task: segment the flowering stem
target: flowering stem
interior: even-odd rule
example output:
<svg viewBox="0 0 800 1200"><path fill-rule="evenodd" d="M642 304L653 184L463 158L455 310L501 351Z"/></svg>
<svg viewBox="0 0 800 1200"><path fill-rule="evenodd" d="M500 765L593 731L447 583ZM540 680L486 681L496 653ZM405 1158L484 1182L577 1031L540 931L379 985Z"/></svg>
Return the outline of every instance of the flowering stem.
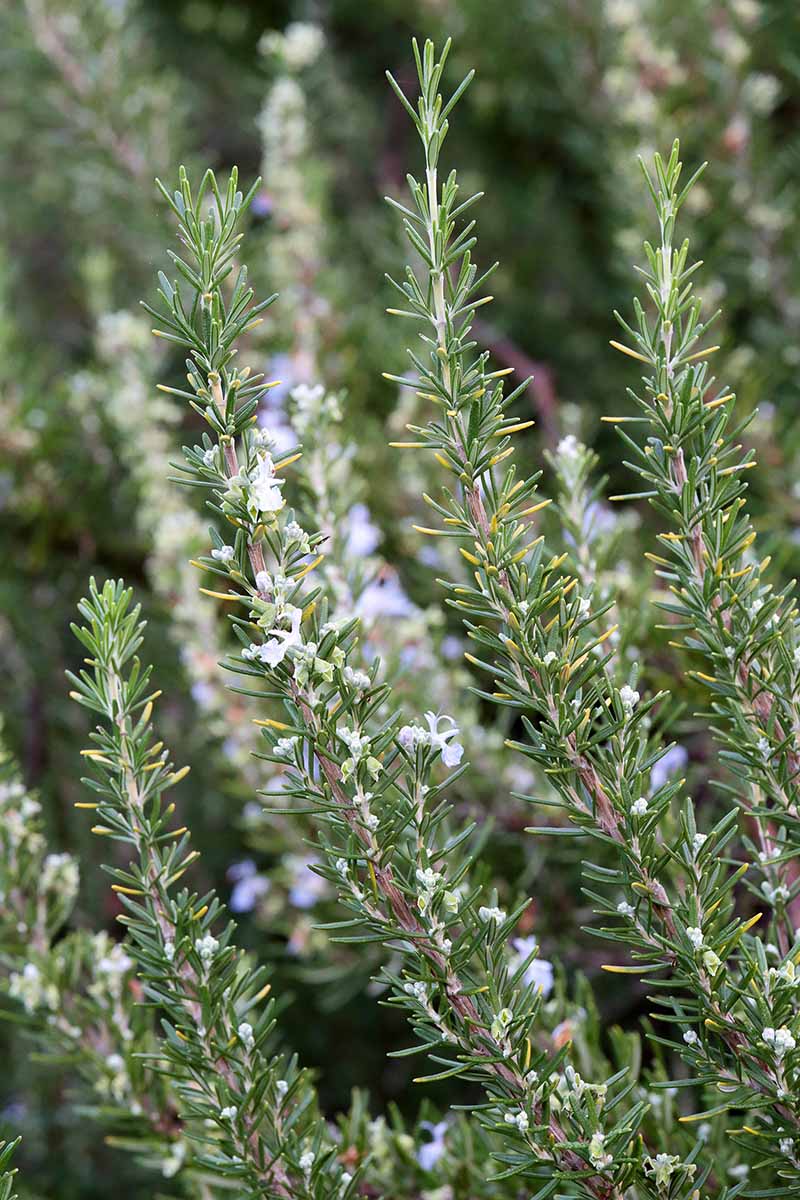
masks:
<svg viewBox="0 0 800 1200"><path fill-rule="evenodd" d="M760 940L748 933L758 916L746 922L734 914L732 892L747 866L724 868L716 856L735 833L735 811L724 816L708 835L697 834L693 805L686 798L674 827L671 807L684 781L668 782L646 795L646 778L667 749L645 723L661 695L643 701L632 680L620 687L611 680L604 644L614 629L597 636L594 626L612 602L592 612L594 581L557 574L567 555L548 556L541 537L530 540L530 518L548 502L534 503L537 477L517 477L509 436L529 423L514 421L508 410L522 389L504 397L501 372L489 372L487 354L475 351L469 335L482 283L471 261L472 223L459 230L456 217L478 197L459 204L454 172L438 197L432 192L429 172L427 193L410 177L415 212L401 205L407 237L424 262L423 284L410 267L398 289L409 315L435 330L435 340L420 333L430 352L427 359L409 349L415 377L387 376L440 408L441 419L407 426L420 443L429 445L457 488L443 488L441 500L425 496L444 524L438 535L456 538L473 569L474 584L446 583L450 604L460 613L481 656L466 655L473 666L492 675L494 690L479 694L521 714L528 740L507 742L542 767L577 828L615 850L619 870L585 864L588 878L625 889L619 903L589 892L602 914L616 921L602 933L630 944L643 971L669 967L671 996L662 993L667 1020L697 1019L707 1032L702 1055L675 1045L704 1082L715 1076L738 1108L769 1100L797 1128L799 1115L786 1098L781 1064L771 1047L795 1044L787 1026L775 1030L770 1007L742 1020L742 995L751 979L765 970ZM689 524L669 545L696 582L683 588L676 611L689 616L687 643L695 648L708 641L709 585L698 572L710 562L708 546L695 532L696 512L707 508L713 544L743 555L751 540L734 504L726 529L709 488L687 502L688 480L723 479L727 500L736 502L741 486L736 467L719 469L732 455L709 441L691 464L673 451L702 426L695 416L687 423L689 404L702 411L704 366L686 366L689 348L700 332L694 310L684 327L660 314L658 352L640 308L635 357L657 360L658 377L649 383L648 416L663 414L663 427L640 456L648 484L657 488L661 472L665 482L658 501ZM418 63L421 95L417 112L395 86L421 137L428 167L439 155L453 101L443 107L438 88L445 53L437 64L430 43ZM665 209L659 250L650 252L654 303L686 308L685 248L671 264L671 225L679 203ZM784 752L783 793L793 777L792 746L774 712L773 662L754 701L770 725L769 766ZM720 704L731 694L730 684L709 681ZM778 938L789 959L800 948L795 936ZM775 1153L785 1156L766 1119L757 1136L771 1137ZM678 476L668 474L667 461L677 462ZM710 418L718 431L722 415ZM420 226L430 231L423 244Z"/></svg>
<svg viewBox="0 0 800 1200"><path fill-rule="evenodd" d="M111 869L115 890L127 913L121 919L129 931L131 948L142 973L146 997L161 1007L168 1019L163 1050L176 1077L176 1085L188 1116L203 1121L214 1130L200 1137L214 1150L197 1155L198 1164L241 1179L254 1195L269 1197L306 1196L305 1175L297 1166L304 1137L321 1138L323 1126L305 1121L288 1144L280 1132L288 1088L278 1088L278 1074L286 1068L280 1059L265 1059L260 1048L273 1029L272 1000L254 1017L270 988L264 985L263 971L246 972L230 940L232 927L212 934L222 912L214 896L201 900L184 891L175 896L173 887L199 855L189 850L187 829L169 829L174 804L164 805L161 797L187 773L174 771L160 742L154 743L150 720L157 693L146 695L149 674L134 656L143 631L137 609L130 610L131 595L118 584L109 583L99 592L93 585L80 610L86 624L73 630L90 652L91 671L71 677L76 700L101 715L107 724L93 736L98 748L85 753L98 775L94 785L104 797L96 810L95 832L132 845L137 859L126 869ZM299 1076L292 1089L304 1086Z"/></svg>

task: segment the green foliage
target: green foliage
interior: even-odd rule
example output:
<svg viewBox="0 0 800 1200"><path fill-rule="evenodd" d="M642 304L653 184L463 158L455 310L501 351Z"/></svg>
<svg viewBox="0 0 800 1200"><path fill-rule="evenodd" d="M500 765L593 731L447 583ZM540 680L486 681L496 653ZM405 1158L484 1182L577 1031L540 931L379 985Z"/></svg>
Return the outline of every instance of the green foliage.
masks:
<svg viewBox="0 0 800 1200"><path fill-rule="evenodd" d="M74 631L90 654L91 670L73 678L76 699L106 722L93 738L98 747L86 754L98 773L88 784L103 797L95 809L95 833L132 846L137 858L126 869L112 868L113 885L126 910L122 917L139 970L145 1001L158 1008L164 1035L153 1059L154 1069L174 1081L187 1134L196 1147L192 1160L199 1171L239 1182L253 1196L348 1194L339 1177L323 1184L334 1155L305 1079L294 1063L268 1052L274 1028L274 999L262 1004L270 989L264 968L250 969L231 943L233 925L219 923L225 912L212 892L203 896L173 888L197 856L188 846L187 830L170 828L173 806L162 803L162 797L186 772L175 772L149 727L154 697L149 691L149 671L141 669L136 653L142 641L139 611L130 607L131 593L110 582L80 606L85 625Z"/></svg>
<svg viewBox="0 0 800 1200"><path fill-rule="evenodd" d="M441 786L432 776L435 762L457 767L463 753L452 718L426 714L427 727L397 724L388 683L380 683L377 659L364 671L354 655L355 619L329 621L324 586L305 588L323 535L304 531L285 507L279 471L295 459L294 452L275 463L261 431L252 429L260 383L232 368L234 342L269 301L254 306L242 266L227 304L221 288L244 203L232 175L224 194L207 173L195 199L184 174L171 203L192 262L174 261L192 290L186 302L180 284L160 276L168 336L192 351L186 368L195 396L186 395L218 437L185 451L188 483L212 490L211 508L236 528L235 544L227 546L218 530L212 530L215 552L200 563L235 585L221 597L244 608L245 616L232 618L243 649L228 665L239 675L268 683L265 693L248 686L247 693L282 699L286 721L266 720L266 758L288 765L285 795L299 812L317 818L319 867L353 915L328 927L347 943L379 942L400 952L401 967L383 972L394 1002L406 1010L420 1042L411 1052L427 1050L438 1067L426 1082L461 1076L481 1082L487 1091L486 1124L501 1136L515 1129L522 1144L501 1156L509 1175L540 1169L532 1128L550 1123L557 1143L548 1157L560 1176L591 1177L592 1165L580 1144L592 1138L596 1116L576 1102L568 1133L544 1105L557 1086L564 1051L550 1059L532 1052L532 1032L541 1004L541 989L523 981L533 953L509 957L507 939L525 905L508 914L495 903L481 904L482 889L466 852L473 828L451 828ZM636 1108L613 1126L615 1141L627 1139L636 1116ZM217 212L202 222L198 211L207 191ZM624 1090L607 1107L610 1114L625 1094Z"/></svg>
<svg viewBox="0 0 800 1200"><path fill-rule="evenodd" d="M19 1139L10 1143L6 1142L0 1143L0 1189L0 1197L4 1200L16 1200L16 1194L13 1190L16 1169L9 1169L12 1156L19 1143Z"/></svg>
<svg viewBox="0 0 800 1200"><path fill-rule="evenodd" d="M752 462L725 434L732 396L723 391L709 401L704 351L694 347L704 332L687 265L688 244L673 250L674 221L697 175L678 193L679 164L677 143L667 164L655 156L655 181L645 174L659 217L661 239L657 250L645 243L650 270L644 278L657 315L652 325L637 302L637 331L622 323L638 349L618 348L654 366L643 407L657 431L640 454L640 473L655 490L644 493L681 531L662 535L678 564L667 574L679 603L660 605L678 617L691 649L710 649L725 666L724 678L699 674L715 693L714 715L728 720L721 740L756 796L752 809L760 835L744 842L766 878L749 889L772 906L770 927L763 938L749 933L761 917L735 911L735 887L751 863L729 855L738 815L734 807L707 831L699 832L694 808L677 781L647 793L649 774L666 752L651 722L663 694L642 699L632 680L619 687L595 625L609 605L593 610L593 582L559 572L566 555L550 557L541 536L526 544L529 517L548 502L533 503L538 477L516 477L509 434L520 428L507 413L522 389L504 397L502 383L469 338L482 280L471 260L473 222L459 227L456 219L475 198L458 205L455 173L439 188L436 168L453 100L443 106L439 88L447 47L437 63L430 41L417 59L421 96L416 111L395 87L424 144L427 187L408 177L416 212L403 208L406 234L425 264L424 283L409 266L401 291L413 317L424 322L425 358L408 351L427 398L440 406L442 418L411 429L457 479L460 487L428 502L446 523L442 534L467 542L461 553L474 567L474 585L447 584L450 595L481 655L474 664L490 673L496 691L484 697L520 710L527 740L508 743L538 764L551 779L577 834L588 834L614 851L617 867L586 862L585 877L615 890L613 896L587 891L603 921L599 934L630 946L635 965L609 967L623 973L667 971L649 981L662 1019L679 1024L685 1044L659 1039L686 1059L692 1085L710 1089L702 1117L735 1108L747 1114L744 1126L730 1133L754 1146L783 1179L796 1174L791 1076L797 1019L792 996L798 940L785 912L794 892L789 871L795 756L783 725L794 716L796 611L777 598L769 606L757 567L743 557L755 538L743 512L741 472ZM675 1157L668 1172L694 1177L699 1141L686 1167ZM603 1166L619 1170L612 1155ZM417 380L395 379L417 389Z"/></svg>
<svg viewBox="0 0 800 1200"><path fill-rule="evenodd" d="M310 24L292 6L25 1L0 16L11 116L0 135L11 186L3 214L0 434L2 696L8 754L0 771L0 985L7 1028L2 1134L23 1133L21 1192L89 1198L112 1169L122 1194L387 1195L461 1200L504 1195L676 1196L790 1193L796 1181L796 661L796 430L796 21L783 0L714 2L700 20L695 4L607 0L564 15L561 4L363 6L332 0ZM182 244L154 301L148 283L164 232L150 180L176 163L231 162L265 178L246 195L188 169L167 196ZM65 667L101 722L89 758L102 837L89 838L73 763L81 713L64 699ZM641 261L642 298L629 312L629 266L651 224L635 154L647 165L659 234ZM81 667L66 626L86 580L124 577L131 586L94 584L81 612L93 648ZM713 164L687 189L677 159L653 156L679 134L686 160ZM403 320L385 321L376 305L376 280L388 268ZM712 327L739 397L710 377L707 327ZM457 41L417 52L418 100L405 26ZM132 305L144 287L163 337L156 352ZM168 692L156 730L140 719L155 681ZM192 766L191 782L175 783L161 737ZM700 271L675 232L676 217L710 264ZM607 352L612 310L623 312L622 355ZM418 133L424 167L400 197ZM411 257L404 275L395 234L399 206ZM647 377L625 400L632 353ZM465 85L440 101L448 67ZM416 325L409 370L394 365ZM472 221L484 190L480 252ZM503 388L510 366L528 386Z"/></svg>

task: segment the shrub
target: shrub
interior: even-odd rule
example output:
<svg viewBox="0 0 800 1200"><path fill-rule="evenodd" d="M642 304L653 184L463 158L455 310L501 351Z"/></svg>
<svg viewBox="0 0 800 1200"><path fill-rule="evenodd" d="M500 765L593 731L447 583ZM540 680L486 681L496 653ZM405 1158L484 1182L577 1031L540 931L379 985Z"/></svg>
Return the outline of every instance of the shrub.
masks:
<svg viewBox="0 0 800 1200"><path fill-rule="evenodd" d="M710 321L693 291L696 267L674 230L697 174L682 185L678 146L643 170L659 229L641 272L645 294L614 346L648 372L617 424L643 490L611 500L649 500L663 529L649 558L668 587L657 599L669 631L692 656L691 680L709 693L707 714L724 773L720 815L702 823L677 771L681 749L665 737L673 706L621 652L640 619L597 568L616 543L603 529L594 456L570 435L553 452L557 517L538 479L513 463L512 437L532 424L514 413L526 383L510 390L471 334L488 278L473 265L474 225L454 174L439 176L450 116L472 74L443 103L440 88L450 43L437 60L432 42L414 50L420 93L416 105L388 78L422 142L425 172L398 210L415 260L395 287L404 307L390 311L420 326L409 373L386 378L413 395L406 452L430 450L447 483L424 497L437 522L415 532L441 539L445 597L474 646L466 660L490 681L475 696L508 716L507 752L533 763L536 794L521 798L553 814L536 835L591 840L583 893L595 910L590 933L616 944L606 971L646 982L654 1009L639 1033L602 1028L588 987L579 978L569 993L525 924L528 901L491 873L481 854L484 833L451 800L469 787L470 721L421 707L359 634L363 581L337 528L344 480L330 476L323 438L338 410L322 392L300 394L315 470L301 466L302 446L278 442L260 419L271 384L242 361L274 296L257 303L240 258L241 224L257 185L242 195L235 170L222 188L209 170L194 191L184 170L174 193L160 187L176 221L183 256L171 255L175 278L159 273L158 336L186 356L186 385L164 387L206 422L200 441L185 449L180 481L200 493L212 515L209 550L194 563L215 587L200 590L231 613L233 691L259 710L268 810L311 844L311 870L340 900L326 933L377 971L382 1001L406 1016L428 1084L446 1083L448 1098L469 1111L451 1119L425 1110L410 1134L400 1115L369 1120L363 1095L333 1123L324 1117L314 1077L288 1049L268 971L237 947L234 926L214 891L189 890L198 856L166 793L183 781L153 724L159 691L139 656L144 622L123 582L91 583L75 633L89 657L71 680L74 698L101 720L85 752L95 834L105 838L125 939L64 928L78 883L73 860L48 853L33 800L5 763L2 861L9 991L49 1052L72 1057L94 1096L95 1118L117 1128L117 1140L195 1192L227 1185L254 1196L467 1195L733 1197L753 1178L759 1196L790 1194L797 1177L796 892L799 647L792 593L769 582L769 559L758 560L743 493L753 454L741 447L732 393L708 374ZM296 505L289 504L291 471L309 470ZM423 683L437 699L454 692L447 684Z"/></svg>

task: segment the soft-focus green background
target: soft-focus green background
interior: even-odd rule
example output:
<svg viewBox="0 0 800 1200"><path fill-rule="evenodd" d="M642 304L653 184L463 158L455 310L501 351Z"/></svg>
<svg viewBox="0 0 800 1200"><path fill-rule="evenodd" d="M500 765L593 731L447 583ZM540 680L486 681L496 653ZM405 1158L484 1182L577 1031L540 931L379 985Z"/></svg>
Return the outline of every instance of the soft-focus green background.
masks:
<svg viewBox="0 0 800 1200"><path fill-rule="evenodd" d="M192 0L7 0L0 17L2 204L0 216L0 698L9 745L44 802L53 847L78 852L84 863L80 921L113 929L113 914L85 823L73 817L84 718L67 702L63 671L77 659L67 624L89 575L122 574L135 585L151 623L147 648L169 700L168 732L194 773L182 800L210 881L229 894L228 867L248 855L262 867L281 866L280 834L249 836L241 817L253 793L232 768L223 738L209 738L171 631L170 607L145 567L152 549L136 515L143 500L119 422L111 419L103 397L126 382L104 319L150 297L172 233L152 178L176 179L177 166L239 168L246 184L262 170L265 101L287 67L261 35L300 20L320 25L326 42L315 61L295 73L305 98L308 132L301 191L319 216L312 288L323 304L318 369L326 386L346 390L346 426L357 440L366 501L407 592L423 606L438 597L430 573L420 569L393 487L398 460L384 448L396 396L380 372L402 368L402 329L383 314L391 299L383 274L403 261L397 226L381 197L401 193L406 170L419 170L412 130L384 80L385 67L413 92L410 35L454 38L449 77L453 85L473 65L478 75L458 111L443 159L458 166L465 187L488 193L479 210L479 261L502 261L479 332L500 363L537 376L528 401L538 427L522 447L532 463L570 431L596 446L615 492L626 477L601 414L624 410L631 363L610 351L614 308L626 311L650 214L634 157L681 138L686 163L710 162L686 222L702 259L701 291L725 310L719 325L727 382L738 391L742 413L761 410L747 434L758 446L762 469L754 486L757 520L787 576L798 567L797 409L800 354L800 20L794 0L331 0L314 4ZM383 1047L401 1043L397 1024L366 995L345 992L323 956L295 951L309 933L297 911L242 914L242 938L269 958L295 998L284 1023L305 1061L319 1066L323 1099L334 1110L355 1083L368 1085L378 1106L405 1089L409 1073L383 1058ZM70 1072L37 1067L14 1028L2 1034L14 1061L0 1088L2 1126L26 1134L27 1185L43 1197L100 1196L111 1170L119 1195L153 1194L129 1161L104 1150L101 1131L75 1116ZM497 820L486 851L499 876L516 878L535 895L549 956L595 973L595 949L574 933L584 915L571 853L553 876L542 876L544 851L519 842L492 796L479 796ZM255 208L249 262L259 292L275 287L280 241L295 215L275 204L268 172ZM646 630L640 651L654 683L671 682L679 672L665 643ZM293 348L293 329L277 316L259 352L277 372ZM710 770L708 746L696 738L689 747L700 797ZM609 1014L624 1020L640 1001L600 994ZM138 367L157 379L156 348L144 345ZM175 410L175 447L192 422ZM644 571L634 544L624 571Z"/></svg>

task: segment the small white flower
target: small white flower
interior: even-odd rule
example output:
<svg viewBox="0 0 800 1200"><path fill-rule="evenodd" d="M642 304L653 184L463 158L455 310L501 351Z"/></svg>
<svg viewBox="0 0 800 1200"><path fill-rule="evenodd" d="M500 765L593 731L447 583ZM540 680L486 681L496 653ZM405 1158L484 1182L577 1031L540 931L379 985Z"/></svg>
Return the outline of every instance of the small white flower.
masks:
<svg viewBox="0 0 800 1200"><path fill-rule="evenodd" d="M620 690L619 695L626 715L630 716L640 699L640 693L626 684Z"/></svg>
<svg viewBox="0 0 800 1200"><path fill-rule="evenodd" d="M788 1027L783 1026L777 1029L770 1027L766 1027L763 1031L762 1038L765 1043L773 1047L776 1057L780 1060L788 1052L796 1048L796 1040Z"/></svg>
<svg viewBox="0 0 800 1200"><path fill-rule="evenodd" d="M631 811L634 816L642 816L646 814L648 810L648 800L644 797L639 797L631 806Z"/></svg>
<svg viewBox="0 0 800 1200"><path fill-rule="evenodd" d="M463 755L463 746L456 740L460 731L452 718L448 716L437 716L429 710L424 714L430 730L430 743L434 750L440 750L443 764L450 769L459 764ZM438 727L441 722L449 722L451 727L440 732Z"/></svg>
<svg viewBox="0 0 800 1200"><path fill-rule="evenodd" d="M345 680L350 686L359 691L364 691L368 689L370 685L370 677L366 672L352 669L351 667L346 666L343 673Z"/></svg>
<svg viewBox="0 0 800 1200"><path fill-rule="evenodd" d="M209 964L212 960L219 946L218 940L210 934L208 934L196 940L195 947L199 956L205 965Z"/></svg>
<svg viewBox="0 0 800 1200"><path fill-rule="evenodd" d="M238 1027L237 1032L237 1036L248 1052L253 1049L255 1042L253 1028L251 1024L247 1022L242 1022Z"/></svg>
<svg viewBox="0 0 800 1200"><path fill-rule="evenodd" d="M224 1120L233 1121L237 1117L238 1109L234 1106L227 1106L220 1110L220 1118Z"/></svg>
<svg viewBox="0 0 800 1200"><path fill-rule="evenodd" d="M684 1042L688 1045L691 1046L698 1044L700 1039L696 1031L690 1029L684 1032L683 1037Z"/></svg>
<svg viewBox="0 0 800 1200"><path fill-rule="evenodd" d="M800 972L797 968L792 960L788 959L787 961L783 962L779 968L769 968L769 974L770 978L779 984L787 984L792 987L796 987L800 986Z"/></svg>
<svg viewBox="0 0 800 1200"><path fill-rule="evenodd" d="M256 572L255 581L256 588L259 593L268 594L272 591L273 583L271 575L265 570Z"/></svg>
<svg viewBox="0 0 800 1200"><path fill-rule="evenodd" d="M491 922L502 923L506 918L506 912L498 907L482 906L479 909L478 914L481 920L487 923Z"/></svg>
<svg viewBox="0 0 800 1200"><path fill-rule="evenodd" d="M211 447L204 452L203 457L203 463L206 468L213 469L216 464L216 447Z"/></svg>
<svg viewBox="0 0 800 1200"><path fill-rule="evenodd" d="M765 761L769 760L771 752L770 743L766 737L762 736L757 740L757 748L760 754Z"/></svg>
<svg viewBox="0 0 800 1200"><path fill-rule="evenodd" d="M772 886L768 881L764 881L761 885L761 889L766 899L772 904L784 903L789 899L790 893L789 889L784 885L780 885Z"/></svg>
<svg viewBox="0 0 800 1200"><path fill-rule="evenodd" d="M561 439L555 451L559 458L563 458L568 462L574 462L581 452L581 443L579 443L574 433L567 433L566 437Z"/></svg>
<svg viewBox="0 0 800 1200"><path fill-rule="evenodd" d="M368 753L370 746L370 738L346 727L337 730L338 737L346 745L355 763L359 762L366 753Z"/></svg>
<svg viewBox="0 0 800 1200"><path fill-rule="evenodd" d="M290 758L293 754L294 748L298 741L298 736L291 736L278 739L273 749L275 756L281 758Z"/></svg>
<svg viewBox="0 0 800 1200"><path fill-rule="evenodd" d="M301 552L308 554L310 551L310 547L309 534L295 521L290 521L285 524L284 532L287 544L296 544Z"/></svg>
<svg viewBox="0 0 800 1200"><path fill-rule="evenodd" d="M544 656L542 660L544 666L548 667L556 661L558 656L554 651L550 650Z"/></svg>
<svg viewBox="0 0 800 1200"><path fill-rule="evenodd" d="M699 950L703 945L703 933L701 927L687 927L686 933L695 950Z"/></svg>
<svg viewBox="0 0 800 1200"><path fill-rule="evenodd" d="M491 1026L492 1035L497 1041L505 1036L508 1029L513 1020L513 1013L511 1009L507 1008L503 1008L494 1017Z"/></svg>
<svg viewBox="0 0 800 1200"><path fill-rule="evenodd" d="M211 557L221 562L226 563L231 561L235 554L234 546L224 545L217 549L212 549L211 553Z"/></svg>
<svg viewBox="0 0 800 1200"><path fill-rule="evenodd" d="M168 961L172 962L175 955L175 946L173 941L169 940L164 943L164 954Z"/></svg>
<svg viewBox="0 0 800 1200"><path fill-rule="evenodd" d="M288 1081L282 1079L277 1080L275 1085L277 1094L281 1098L287 1094L289 1086Z"/></svg>
<svg viewBox="0 0 800 1200"><path fill-rule="evenodd" d="M404 991L408 994L414 996L422 1005L426 1004L428 997L428 985L422 981L410 981L404 984Z"/></svg>
<svg viewBox="0 0 800 1200"><path fill-rule="evenodd" d="M507 1124L514 1125L518 1128L520 1132L526 1132L529 1127L529 1119L526 1112L521 1108L517 1113L508 1112L504 1115L504 1119Z"/></svg>
<svg viewBox="0 0 800 1200"><path fill-rule="evenodd" d="M628 918L633 918L635 915L635 907L625 900L621 900L617 906L617 911L619 914Z"/></svg>
<svg viewBox="0 0 800 1200"><path fill-rule="evenodd" d="M268 640L261 645L253 643L248 650L241 653L243 657L253 660L257 659L269 667L276 667L283 661L290 648L301 645L302 639L300 628L302 617L302 609L288 604L282 611L280 619L289 620L291 627L288 631L276 626L269 631Z"/></svg>
<svg viewBox="0 0 800 1200"><path fill-rule="evenodd" d="M420 911L424 913L429 909L434 898L444 882L444 878L441 872L436 871L432 868L416 869L416 878L420 885L417 901Z"/></svg>
<svg viewBox="0 0 800 1200"><path fill-rule="evenodd" d="M401 747L409 751L414 750L419 742L419 735L424 732L418 727L411 725L405 725L398 731L397 740Z"/></svg>
<svg viewBox="0 0 800 1200"><path fill-rule="evenodd" d="M589 1144L589 1158L593 1166L598 1169L602 1169L610 1165L613 1160L611 1155L605 1151L605 1135L598 1131L593 1134Z"/></svg>
<svg viewBox="0 0 800 1200"><path fill-rule="evenodd" d="M300 1156L299 1163L300 1166L305 1175L309 1175L313 1166L315 1159L315 1154L311 1150L307 1150Z"/></svg>
<svg viewBox="0 0 800 1200"><path fill-rule="evenodd" d="M439 886L442 881L442 876L441 872L436 871L432 868L416 869L416 877L424 889L429 892L434 890Z"/></svg>
<svg viewBox="0 0 800 1200"><path fill-rule="evenodd" d="M692 839L692 847L694 855L697 856L705 843L707 839L707 835L702 833L696 833Z"/></svg>
<svg viewBox="0 0 800 1200"><path fill-rule="evenodd" d="M280 490L283 486L285 481L276 477L275 469L271 455L267 452L259 460L255 474L250 480L250 491L253 505L257 512L268 515L274 515L282 509L285 503Z"/></svg>
<svg viewBox="0 0 800 1200"><path fill-rule="evenodd" d="M647 1173L654 1176L657 1188L661 1189L668 1185L671 1176L680 1164L679 1156L671 1156L664 1153L660 1153L654 1157L650 1156L645 1160L645 1169Z"/></svg>
<svg viewBox="0 0 800 1200"><path fill-rule="evenodd" d="M706 950L702 957L703 964L707 972L712 976L716 974L721 965L721 961L714 951Z"/></svg>
<svg viewBox="0 0 800 1200"><path fill-rule="evenodd" d="M563 1075L559 1076L558 1087L558 1091L562 1094L567 1094L571 1093L580 1098L587 1086L577 1070L570 1063L565 1067Z"/></svg>

